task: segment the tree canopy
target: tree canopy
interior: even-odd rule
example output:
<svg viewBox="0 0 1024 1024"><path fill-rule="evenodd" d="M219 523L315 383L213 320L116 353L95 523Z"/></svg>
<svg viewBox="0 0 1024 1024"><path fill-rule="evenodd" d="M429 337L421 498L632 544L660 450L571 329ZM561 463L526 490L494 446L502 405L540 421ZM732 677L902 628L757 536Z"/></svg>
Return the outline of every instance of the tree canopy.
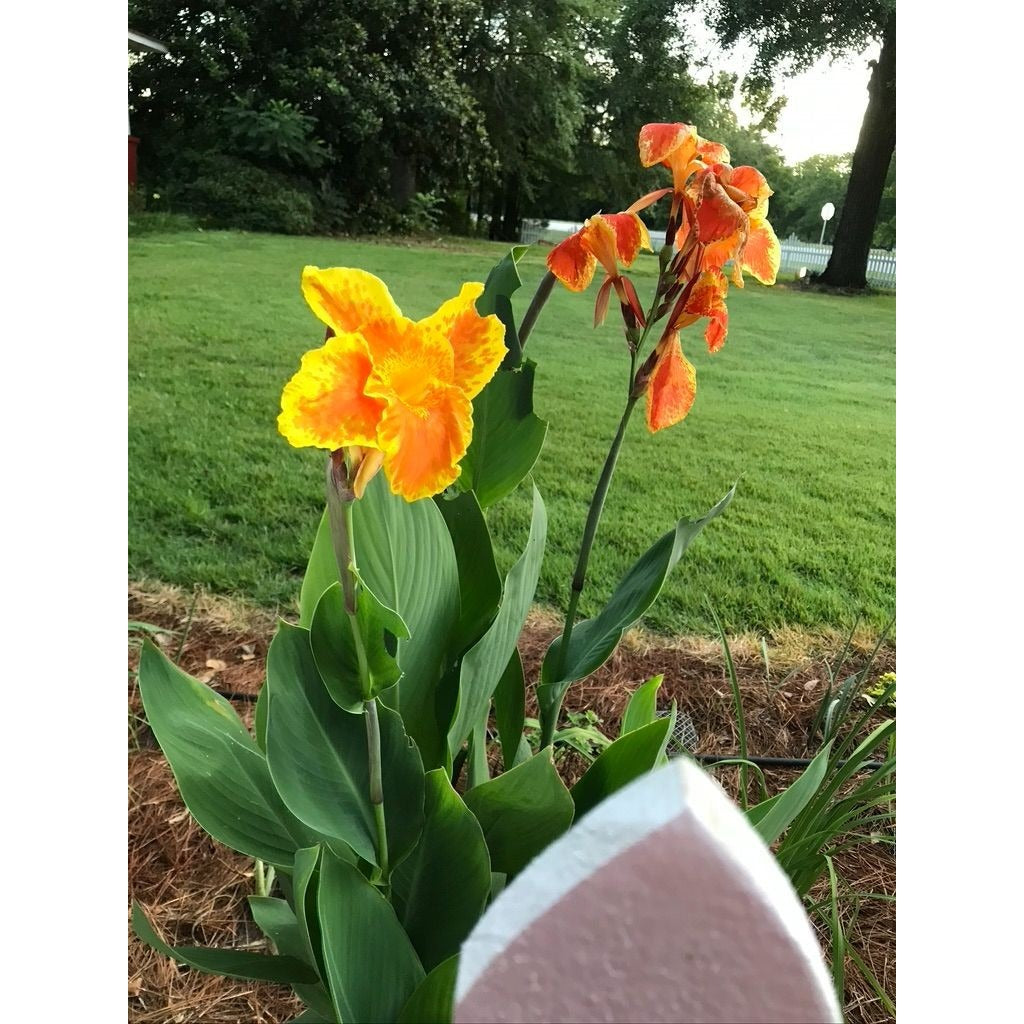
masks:
<svg viewBox="0 0 1024 1024"><path fill-rule="evenodd" d="M767 140L782 103L764 84L701 71L690 62L693 48L682 17L691 0L308 0L129 0L130 23L167 44L170 54L144 54L128 67L133 129L141 138L140 177L164 199L238 226L262 229L370 232L435 227L514 240L524 217L584 218L599 210L619 210L656 185L657 174L638 165L636 131L649 121L687 121L730 146L734 163L759 166L775 189L771 218L781 238L794 231L808 236L808 205L820 192L835 191L838 156L791 168ZM733 107L740 87L755 120L741 127ZM745 5L721 2L722 32ZM663 227L665 212L656 207L647 215L653 227Z"/></svg>

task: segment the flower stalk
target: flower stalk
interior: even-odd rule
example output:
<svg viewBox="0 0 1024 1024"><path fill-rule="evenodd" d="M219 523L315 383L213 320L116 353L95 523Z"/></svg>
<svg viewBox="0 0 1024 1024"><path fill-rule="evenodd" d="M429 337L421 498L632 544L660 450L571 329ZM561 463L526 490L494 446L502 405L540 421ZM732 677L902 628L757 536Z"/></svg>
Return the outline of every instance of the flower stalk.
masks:
<svg viewBox="0 0 1024 1024"><path fill-rule="evenodd" d="M358 624L358 569L356 558L353 509L356 498L353 481L358 468L342 449L331 453L327 470L327 502L334 550L344 597L345 612L348 617L356 655L360 680L364 692L370 692L369 666L363 638ZM380 731L377 698L363 702L367 739L369 797L376 824L378 859L381 880L386 886L389 873L389 863L384 803Z"/></svg>

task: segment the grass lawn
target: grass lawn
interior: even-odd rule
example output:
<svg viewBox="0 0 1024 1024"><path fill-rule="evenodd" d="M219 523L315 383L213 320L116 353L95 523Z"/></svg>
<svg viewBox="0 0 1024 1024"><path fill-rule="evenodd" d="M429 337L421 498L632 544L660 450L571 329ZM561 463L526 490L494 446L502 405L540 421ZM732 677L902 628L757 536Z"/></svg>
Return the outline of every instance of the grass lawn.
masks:
<svg viewBox="0 0 1024 1024"><path fill-rule="evenodd" d="M581 611L596 611L627 566L679 517L701 514L738 479L737 498L687 552L646 622L655 629L689 633L712 631L703 595L710 597L729 630L844 626L859 616L881 628L894 610L895 428L895 297L836 297L750 284L729 294L731 329L725 349L709 357L698 325L683 334L684 348L698 371L698 397L683 424L651 437L640 413L633 418L596 545ZM481 280L507 246L458 240L441 247L192 231L130 239L130 387L129 534L131 574L246 597L263 605L292 608L322 505L322 452L292 449L275 431L280 392L305 351L322 343L322 330L301 298L297 281L303 264L360 266L384 278L407 316L425 316L467 280ZM551 423L546 446L534 474L550 514L548 548L538 599L562 607L590 495L621 412L628 364L616 313L600 331L590 329L594 289L580 297L557 287L527 348L538 364L535 409ZM491 512L491 527L507 567L526 538L527 496L523 488ZM520 316L542 274L545 249L526 257L516 309ZM656 263L645 257L634 277L647 303Z"/></svg>

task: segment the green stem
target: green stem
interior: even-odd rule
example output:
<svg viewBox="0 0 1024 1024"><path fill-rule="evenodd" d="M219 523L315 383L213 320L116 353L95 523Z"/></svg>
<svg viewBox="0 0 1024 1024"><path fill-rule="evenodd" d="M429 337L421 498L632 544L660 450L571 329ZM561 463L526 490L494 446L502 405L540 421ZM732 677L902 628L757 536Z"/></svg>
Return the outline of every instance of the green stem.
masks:
<svg viewBox="0 0 1024 1024"><path fill-rule="evenodd" d="M358 622L358 570L355 550L353 509L355 499L348 484L348 470L341 451L332 453L327 472L327 495L334 550L344 596L345 610L349 620L363 693L370 692L369 668L365 645ZM388 852L383 790L380 730L376 698L364 702L368 752L369 796L376 824L379 869L382 881L386 886L389 873Z"/></svg>
<svg viewBox="0 0 1024 1024"><path fill-rule="evenodd" d="M585 583L589 559L628 424L640 396L634 394L639 357L647 337L655 323L655 313L664 285L663 274L659 279L643 331L636 344L630 351L630 367L626 405L608 453L590 505L571 586L569 602L566 614L556 666L555 683L562 683L578 605ZM559 696L546 715L542 713L540 745L542 749L552 743L559 716L563 697Z"/></svg>
<svg viewBox="0 0 1024 1024"><path fill-rule="evenodd" d="M520 347L524 349L528 338L537 320L542 309L550 296L556 279L549 270L542 278L520 325L518 333Z"/></svg>
<svg viewBox="0 0 1024 1024"><path fill-rule="evenodd" d="M389 871L387 835L384 804L380 734L377 701L375 699L364 702L369 760L369 794L376 824L379 868L383 882L387 883Z"/></svg>

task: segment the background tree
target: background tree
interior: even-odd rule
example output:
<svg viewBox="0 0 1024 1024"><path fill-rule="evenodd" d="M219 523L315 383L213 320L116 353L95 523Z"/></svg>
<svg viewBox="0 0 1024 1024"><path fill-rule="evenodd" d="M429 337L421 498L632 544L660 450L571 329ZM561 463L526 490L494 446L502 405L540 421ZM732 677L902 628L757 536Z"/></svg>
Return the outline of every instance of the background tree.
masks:
<svg viewBox="0 0 1024 1024"><path fill-rule="evenodd" d="M757 83L769 83L783 71L789 75L809 67L823 55L834 57L863 50L873 42L882 44L879 59L872 62L868 90L868 103L854 154L842 214L838 222L830 262L819 280L837 287L866 288L866 266L886 178L895 148L895 0L823 0L812 5L801 0L706 0L713 26L723 44L731 45L743 37L756 45L757 55L750 76Z"/></svg>

